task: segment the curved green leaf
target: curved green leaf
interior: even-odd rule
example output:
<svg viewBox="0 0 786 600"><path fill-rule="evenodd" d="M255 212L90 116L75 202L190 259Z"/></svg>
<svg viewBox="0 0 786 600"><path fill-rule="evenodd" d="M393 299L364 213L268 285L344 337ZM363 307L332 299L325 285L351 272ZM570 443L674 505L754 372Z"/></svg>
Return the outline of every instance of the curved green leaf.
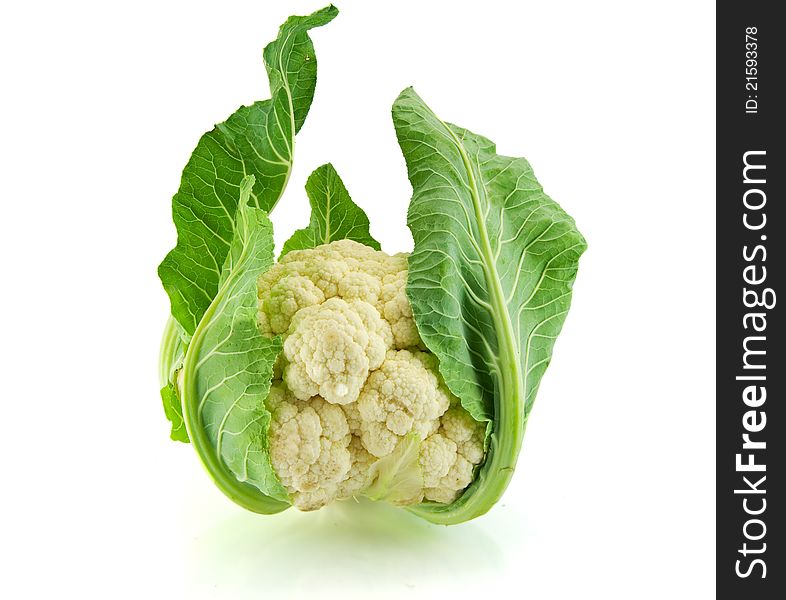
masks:
<svg viewBox="0 0 786 600"><path fill-rule="evenodd" d="M278 38L265 48L263 55L270 83L271 98L240 109L201 138L183 172L180 187L173 199L173 217L178 233L177 244L160 265L159 275L170 298L172 315L188 334L192 334L218 289L221 270L231 245L240 183L247 174L256 176L250 202L256 207L270 212L281 197L291 171L296 133L302 126L312 101L316 83L316 57L307 30L326 24L336 16L337 10L333 5L304 17L291 17L281 26Z"/></svg>
<svg viewBox="0 0 786 600"><path fill-rule="evenodd" d="M182 414L182 407L177 389L177 378L178 372L182 367L185 349L187 344L184 332L179 328L176 321L170 316L167 322L162 339L159 357L159 380L162 387L160 391L166 417L171 422L171 431L170 436L173 441L189 442Z"/></svg>
<svg viewBox="0 0 786 600"><path fill-rule="evenodd" d="M352 201L342 181L332 165L328 163L315 170L309 177L305 186L312 212L308 227L298 230L284 243L281 256L293 250L312 248L335 240L350 239L379 250L381 245L370 235L368 218L363 210Z"/></svg>
<svg viewBox="0 0 786 600"><path fill-rule="evenodd" d="M218 486L228 497L249 510L265 513L279 512L289 507L288 494L276 477L268 456L268 430L271 416L264 403L270 388L274 362L281 349L280 337L266 338L257 328L257 276L273 264L273 238L272 225L264 211L247 206L254 178L246 178L242 186L234 236L219 290L196 329L185 356L183 371L182 397L185 421L189 436L202 461Z"/></svg>
<svg viewBox="0 0 786 600"><path fill-rule="evenodd" d="M182 412L182 406L174 384L175 383L167 383L160 391L166 417L171 422L171 427L170 438L174 441L178 441L188 443L189 441L188 435L186 430Z"/></svg>
<svg viewBox="0 0 786 600"><path fill-rule="evenodd" d="M385 501L395 505L407 505L422 496L424 484L422 471L419 461L421 442L419 435L415 432L411 432L401 439L393 451L386 456L375 461L371 467L369 475L371 483L361 494L374 501Z"/></svg>
<svg viewBox="0 0 786 600"><path fill-rule="evenodd" d="M424 343L440 359L440 370L448 386L475 419L490 422L487 455L475 481L452 505L425 503L412 508L415 513L433 522L449 524L465 521L485 513L502 496L515 467L529 412L569 307L579 257L587 246L572 218L544 193L526 159L499 156L492 141L439 119L411 88L404 90L394 104L392 117L414 191L407 219L416 244L409 260L408 293L417 325Z"/></svg>

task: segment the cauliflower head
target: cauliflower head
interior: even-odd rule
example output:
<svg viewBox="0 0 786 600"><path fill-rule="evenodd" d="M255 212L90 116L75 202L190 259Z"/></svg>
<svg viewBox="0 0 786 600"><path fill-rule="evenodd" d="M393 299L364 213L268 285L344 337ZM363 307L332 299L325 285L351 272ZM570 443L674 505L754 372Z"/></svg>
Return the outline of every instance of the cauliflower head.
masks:
<svg viewBox="0 0 786 600"><path fill-rule="evenodd" d="M450 504L472 481L475 469L484 459L484 427L466 412L441 379L436 358L425 349L419 336L406 293L407 254L388 255L352 240L340 240L311 249L292 251L258 279L258 322L263 335L283 337L283 347L266 407L272 412L268 451L274 471L299 510L315 510L334 500L364 495L405 505L425 500Z"/></svg>

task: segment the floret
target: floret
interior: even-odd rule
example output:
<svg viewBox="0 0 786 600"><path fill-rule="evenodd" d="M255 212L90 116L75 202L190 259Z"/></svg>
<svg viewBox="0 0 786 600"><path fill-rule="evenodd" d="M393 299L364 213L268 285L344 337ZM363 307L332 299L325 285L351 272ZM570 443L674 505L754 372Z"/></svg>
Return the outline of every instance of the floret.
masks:
<svg viewBox="0 0 786 600"><path fill-rule="evenodd" d="M453 502L462 490L473 481L474 468L482 462L484 454L483 440L484 436L484 424L474 420L469 413L459 406L453 406L440 419L441 424L439 430L424 441L420 459L424 474L425 498L436 502L447 503Z"/></svg>
<svg viewBox="0 0 786 600"><path fill-rule="evenodd" d="M382 313L384 317L391 325L395 343L395 347L400 349L414 347L422 345L413 317L410 304L406 294L407 270L402 270L384 278L380 299Z"/></svg>
<svg viewBox="0 0 786 600"><path fill-rule="evenodd" d="M449 401L439 390L439 382L436 373L426 369L415 353L405 350L393 350L388 352L385 360L379 369L370 374L358 398L357 407L360 417L360 436L364 446L370 453L379 458L391 453L401 438L411 431L418 433L420 439L424 439L437 424L437 419L448 409Z"/></svg>
<svg viewBox="0 0 786 600"><path fill-rule="evenodd" d="M291 321L284 346L284 357L288 363L284 368L284 379L289 388L298 399L305 400L319 394L330 403L345 404L355 401L370 371L380 367L392 337L389 324L381 319L373 306L361 300L348 301L338 298L332 298L322 304L308 307L298 312Z"/></svg>
<svg viewBox="0 0 786 600"><path fill-rule="evenodd" d="M311 249L291 251L259 278L258 285L259 307L258 317L261 330L268 335L285 334L294 315L303 308L320 304L333 297L338 297L348 301L362 300L372 305L393 330L394 347L398 349L420 346L421 343L406 294L407 260L405 254L389 255L351 240L340 240Z"/></svg>
<svg viewBox="0 0 786 600"><path fill-rule="evenodd" d="M346 478L339 485L337 495L338 498L350 498L361 493L369 484L372 476L371 467L378 460L364 448L359 438L355 436L351 436L352 438L348 448L350 455L351 466Z"/></svg>
<svg viewBox="0 0 786 600"><path fill-rule="evenodd" d="M304 308L320 304L325 301L325 296L321 289L314 284L309 278L297 275L290 275L282 278L272 286L261 304L260 317L260 328L264 333L275 334L281 334L286 332L291 320L298 311Z"/></svg>
<svg viewBox="0 0 786 600"><path fill-rule="evenodd" d="M279 382L272 386L267 402L273 417L270 430L270 456L273 467L279 479L292 497L294 505L302 510L311 510L321 507L336 497L339 484L345 480L351 468L351 456L348 448L351 438L345 416L339 407L329 404L319 397L312 398L307 402L299 401Z"/></svg>

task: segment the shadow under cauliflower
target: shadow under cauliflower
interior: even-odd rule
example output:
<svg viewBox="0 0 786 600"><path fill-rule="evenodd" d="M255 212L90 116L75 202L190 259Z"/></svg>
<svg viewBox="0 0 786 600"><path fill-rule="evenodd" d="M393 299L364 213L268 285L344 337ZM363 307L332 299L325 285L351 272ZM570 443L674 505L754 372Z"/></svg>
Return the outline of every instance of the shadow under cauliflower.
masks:
<svg viewBox="0 0 786 600"><path fill-rule="evenodd" d="M267 335L282 335L284 344L267 404L273 416L270 427L270 457L275 473L290 495L294 505L301 510L315 510L334 500L364 495L404 506L427 500L449 504L471 483L475 467L483 461L483 424L474 420L447 388L439 375L436 358L425 349L418 335L406 294L407 260L405 253L391 256L354 241L342 240L314 248L290 252L258 279L260 330Z"/></svg>

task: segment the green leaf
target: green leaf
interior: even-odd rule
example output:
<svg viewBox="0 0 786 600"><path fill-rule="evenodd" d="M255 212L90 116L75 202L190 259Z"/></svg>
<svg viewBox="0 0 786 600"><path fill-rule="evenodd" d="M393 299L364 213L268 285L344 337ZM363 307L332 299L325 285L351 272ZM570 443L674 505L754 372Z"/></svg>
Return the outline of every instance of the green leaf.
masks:
<svg viewBox="0 0 786 600"><path fill-rule="evenodd" d="M412 508L413 512L433 522L448 524L465 521L485 513L502 495L515 467L529 412L543 374L551 358L553 345L567 315L579 257L587 246L572 218L544 193L526 159L499 156L492 141L460 127L441 121L411 88L403 91L393 106L393 120L414 191L407 219L416 244L409 260L408 294L418 328L425 345L440 359L440 370L448 386L475 419L491 421L486 459L472 485L451 505L425 503Z"/></svg>
<svg viewBox="0 0 786 600"><path fill-rule="evenodd" d="M275 475L268 454L268 432L271 416L264 403L270 388L274 362L282 347L280 338L266 338L257 328L257 277L273 264L273 228L265 212L247 205L253 185L253 176L243 181L234 235L223 272L221 286L197 327L186 352L183 369L182 395L185 420L189 436L202 461L218 486L228 497L249 510L269 514L286 509L289 505L287 493Z"/></svg>
<svg viewBox="0 0 786 600"><path fill-rule="evenodd" d="M190 441L186 430L182 412L182 406L174 384L169 383L160 389L161 396L166 416L171 423L171 431L170 436L172 440L187 443Z"/></svg>
<svg viewBox="0 0 786 600"><path fill-rule="evenodd" d="M385 501L395 505L407 505L421 497L424 485L422 472L419 462L419 457L421 442L419 435L415 432L411 432L400 440L395 449L388 455L378 460L372 465L369 475L371 484L363 491L363 495L374 501Z"/></svg>
<svg viewBox="0 0 786 600"><path fill-rule="evenodd" d="M310 226L296 231L284 244L281 257L293 250L308 249L337 240L350 239L379 250L381 245L370 235L368 218L362 209L352 201L342 181L332 165L328 163L315 170L309 177L305 186L311 208Z"/></svg>
<svg viewBox="0 0 786 600"><path fill-rule="evenodd" d="M177 380L178 374L182 367L187 340L185 334L174 319L170 317L167 322L162 339L159 357L159 379L162 386L160 391L166 417L171 422L171 431L170 436L173 441L189 442L183 419L181 402L177 389Z"/></svg>
<svg viewBox="0 0 786 600"><path fill-rule="evenodd" d="M247 174L256 176L250 202L255 207L270 212L281 197L291 171L296 134L302 126L312 102L316 83L316 57L307 30L326 24L336 16L337 10L333 5L304 17L291 17L281 26L278 38L265 48L263 56L270 83L271 98L241 108L201 138L183 172L180 187L173 199L173 218L178 234L177 244L160 265L159 275L170 298L172 314L188 335L193 334L202 316L218 290L221 270L231 245L240 183Z"/></svg>

